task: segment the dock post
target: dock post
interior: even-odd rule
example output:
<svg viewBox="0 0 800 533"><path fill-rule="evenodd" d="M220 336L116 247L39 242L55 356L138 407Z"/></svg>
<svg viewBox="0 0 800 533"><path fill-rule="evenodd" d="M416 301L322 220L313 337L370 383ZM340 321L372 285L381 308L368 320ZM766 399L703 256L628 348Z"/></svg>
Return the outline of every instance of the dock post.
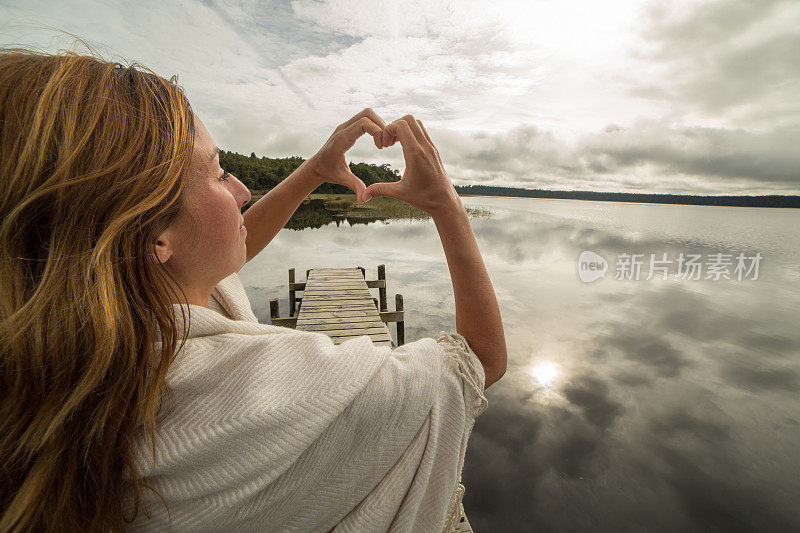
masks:
<svg viewBox="0 0 800 533"><path fill-rule="evenodd" d="M270 302L270 318L279 318L279 299L275 298L277 299L272 299Z"/></svg>
<svg viewBox="0 0 800 533"><path fill-rule="evenodd" d="M404 344L404 320L397 320L396 324L397 342L399 346ZM398 312L403 312L403 296L400 294L396 294L395 298L396 310Z"/></svg>
<svg viewBox="0 0 800 533"><path fill-rule="evenodd" d="M387 296L385 282L386 278L385 271L385 266L386 265L382 264L377 266L378 272L378 280L383 280L384 282L383 287L379 287L379 303L380 301L379 311L387 311Z"/></svg>
<svg viewBox="0 0 800 533"><path fill-rule="evenodd" d="M296 269L292 268L288 270L289 278L289 317L293 317L295 314L296 297L295 292L292 288L292 284L295 283L295 270Z"/></svg>

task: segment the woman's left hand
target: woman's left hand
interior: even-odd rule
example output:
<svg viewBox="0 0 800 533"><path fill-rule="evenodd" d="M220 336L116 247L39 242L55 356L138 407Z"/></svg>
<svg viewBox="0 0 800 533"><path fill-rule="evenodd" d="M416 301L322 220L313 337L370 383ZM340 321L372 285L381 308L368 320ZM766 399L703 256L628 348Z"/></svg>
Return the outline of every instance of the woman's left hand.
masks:
<svg viewBox="0 0 800 533"><path fill-rule="evenodd" d="M359 204L366 186L363 181L352 173L345 158L345 152L353 146L358 138L367 133L373 136L377 148L382 148L382 133L386 123L370 108L366 108L347 121L338 126L320 150L313 156L306 161L317 178L323 182L337 183L345 186L355 191Z"/></svg>

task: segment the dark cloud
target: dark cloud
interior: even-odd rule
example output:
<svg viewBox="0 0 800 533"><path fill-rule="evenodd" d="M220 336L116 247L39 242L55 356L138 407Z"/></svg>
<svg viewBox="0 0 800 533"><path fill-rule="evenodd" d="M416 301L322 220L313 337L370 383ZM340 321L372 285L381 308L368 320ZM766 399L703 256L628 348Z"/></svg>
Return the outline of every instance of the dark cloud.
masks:
<svg viewBox="0 0 800 533"><path fill-rule="evenodd" d="M797 104L793 100L800 76L800 62L796 61L797 51L800 47L800 31L790 34L774 35L757 45L742 49L734 49L719 58L716 68L703 71L686 89L689 95L694 97L699 104L710 110L721 111L729 106L750 104L753 98L776 98L782 100L787 107L797 109Z"/></svg>
<svg viewBox="0 0 800 533"><path fill-rule="evenodd" d="M698 414L691 411L691 407L674 410L662 416L654 415L650 423L651 431L661 439L684 439L688 436L705 442L711 445L717 445L721 442L730 438L730 432L729 425L704 413Z"/></svg>
<svg viewBox="0 0 800 533"><path fill-rule="evenodd" d="M601 173L624 171L644 164L652 164L669 173L679 173L721 178L741 178L769 183L782 182L800 188L800 153L794 149L800 139L800 128L788 130L780 128L764 133L756 133L746 130L697 127L674 128L658 123L642 123L630 128L619 128L583 137L579 159L585 161L587 166Z"/></svg>
<svg viewBox="0 0 800 533"><path fill-rule="evenodd" d="M641 34L646 45L639 49L642 58L665 67L667 75L659 78L657 84L642 80L633 93L667 100L674 106L688 105L717 115L735 106L751 105L761 100L765 111L772 109L774 103L780 103L797 114L800 106L795 96L800 78L800 65L796 60L796 51L800 45L800 32L790 25L780 27L779 9L797 4L792 0L718 0L713 2L697 3L678 10L666 3L652 3L646 13Z"/></svg>
<svg viewBox="0 0 800 533"><path fill-rule="evenodd" d="M735 338L734 344L746 350L758 350L774 354L785 356L797 356L800 352L800 338L797 337L793 338L777 333L773 334L747 330L735 329L732 333Z"/></svg>
<svg viewBox="0 0 800 533"><path fill-rule="evenodd" d="M629 387L639 387L652 384L653 380L650 376L627 370L616 373L614 376L616 382Z"/></svg>
<svg viewBox="0 0 800 533"><path fill-rule="evenodd" d="M603 381L591 376L584 376L577 379L563 390L567 399L575 405L583 409L584 415L589 423L602 430L607 429L620 414L624 411L619 403L610 399L608 385Z"/></svg>
<svg viewBox="0 0 800 533"><path fill-rule="evenodd" d="M579 170L567 156L565 143L553 133L533 125L523 125L504 133L494 134L483 132L467 134L450 131L441 132L437 137L437 146L441 145L440 151L449 159L457 161L459 166L482 172L503 172L517 176L531 177L538 170L546 168L564 168L571 171Z"/></svg>
<svg viewBox="0 0 800 533"><path fill-rule="evenodd" d="M682 353L663 338L658 337L656 331L649 331L635 326L618 323L612 323L610 332L597 339L597 342L620 350L624 357L641 363L653 369L657 375L664 377L675 377L689 363Z"/></svg>
<svg viewBox="0 0 800 533"><path fill-rule="evenodd" d="M684 454L662 446L660 457L664 464L660 479L667 484L681 509L691 520L698 531L742 532L761 531L791 531L796 530L797 523L756 487L749 486L729 477L724 477L710 473Z"/></svg>
<svg viewBox="0 0 800 533"><path fill-rule="evenodd" d="M544 458L546 451L537 445L543 422L541 413L537 410L527 410L509 397L497 402L490 396L489 401L494 406L490 416L478 417L470 439L463 475L463 482L467 488L464 498L464 504L471 522L476 529L483 526L506 531L520 530L514 526L533 519L532 503L536 498L536 487L547 466Z"/></svg>
<svg viewBox="0 0 800 533"><path fill-rule="evenodd" d="M648 330L659 331L666 335L678 334L689 339L694 343L714 343L719 341L746 351L757 352L764 350L787 354L796 353L800 340L778 335L759 334L751 331L753 324L751 317L737 315L734 308L715 305L715 299L689 289L674 285L655 288L653 291L641 291L631 296L615 293L604 294L601 299L613 306L620 306L622 302L627 301L627 313L631 314L635 313L643 318L639 326L639 330ZM600 331L611 332L611 337L634 328L630 324L622 325L604 319L591 323ZM703 250L697 248L698 254Z"/></svg>
<svg viewBox="0 0 800 533"><path fill-rule="evenodd" d="M593 471L591 463L601 442L601 434L597 429L585 424L570 424L564 432L563 437L558 446L554 446L551 450L550 461L552 467L564 478L578 480L591 477Z"/></svg>
<svg viewBox="0 0 800 533"><path fill-rule="evenodd" d="M555 469L559 479L579 479L585 470L587 460L597 447L596 437L588 430L582 429L586 434L581 434L580 426L576 426L572 434L557 448L552 449L552 455L546 455L549 449L529 445L522 449L530 460L524 459L515 464L510 462L515 455L496 445L487 445L484 435L472 435L462 480L467 488L464 498L464 504L469 520L476 531L502 531L506 532L529 531L530 524L545 524L549 519L536 508L542 501L540 491L547 473ZM551 527L537 530L559 530Z"/></svg>
<svg viewBox="0 0 800 533"><path fill-rule="evenodd" d="M800 390L800 376L794 369L776 367L761 361L751 353L736 353L722 359L722 375L733 384L739 387L752 392L771 391L782 391L795 392Z"/></svg>
<svg viewBox="0 0 800 533"><path fill-rule="evenodd" d="M477 418L468 447L463 478L466 489L464 503L469 520L476 530L513 531L527 531L531 523L543 524L548 521L537 506L547 497L547 479L574 480L592 479L600 475L595 462L602 453L607 435L605 430L622 411L608 396L608 385L590 376L575 381L569 388L576 409L541 404L521 392L487 393L492 408L491 416Z"/></svg>
<svg viewBox="0 0 800 533"><path fill-rule="evenodd" d="M695 390L671 405L654 405L649 409L647 425L639 448L645 454L631 454L630 462L637 465L647 486L660 486L663 509L670 508L681 519L672 530L691 531L789 531L794 520L788 507L767 496L762 484L770 482L763 479L754 479L747 473L748 467L742 464L738 449L740 436L737 419L729 415L717 405L718 399L707 391Z"/></svg>
<svg viewBox="0 0 800 533"><path fill-rule="evenodd" d="M686 289L669 287L655 295L648 294L638 297L634 305L645 308L647 316L651 317L649 324L669 333L678 333L698 342L730 341L737 331L746 331L751 324L750 320L733 315L726 309L719 308L713 304L713 300Z"/></svg>
<svg viewBox="0 0 800 533"><path fill-rule="evenodd" d="M657 46L656 50L652 55L666 60L678 55L688 55L695 54L712 46L723 44L734 36L740 35L749 27L769 14L779 4L790 4L793 0L715 0L708 2L699 2L690 5L664 2L650 2L644 10L645 20L645 28L643 32L649 37L648 42ZM671 11L680 11L676 17Z"/></svg>
<svg viewBox="0 0 800 533"><path fill-rule="evenodd" d="M642 121L631 126L608 128L602 131L584 135L572 143L550 132L533 126L519 127L507 133L492 135L484 133L467 134L447 133L439 136L440 151L461 168L474 172L491 173L506 180L528 181L530 187L564 189L566 184L582 176L590 179L589 184L598 182L595 176L609 175L617 190L643 189L649 192L676 192L673 185L660 179L649 184L642 179L632 179L626 184L623 176L646 166L654 167L660 174L702 177L716 193L731 192L731 180L739 180L741 186L775 187L800 191L800 153L793 148L800 142L800 127L776 127L765 132L736 129L701 127L673 127L669 122ZM585 189L599 189L588 185Z"/></svg>

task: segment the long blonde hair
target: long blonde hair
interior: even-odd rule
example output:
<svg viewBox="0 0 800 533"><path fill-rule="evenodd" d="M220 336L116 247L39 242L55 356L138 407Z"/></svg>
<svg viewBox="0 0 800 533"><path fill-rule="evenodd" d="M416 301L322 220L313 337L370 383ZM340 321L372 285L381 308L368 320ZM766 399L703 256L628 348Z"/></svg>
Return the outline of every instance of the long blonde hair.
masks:
<svg viewBox="0 0 800 533"><path fill-rule="evenodd" d="M184 183L194 143L193 112L175 77L166 80L134 62L128 66L93 56L64 51L53 55L31 50L0 48L0 366L0 531L45 530L86 531L119 530L138 513L142 486L138 480L131 447L132 435L141 430L152 439L168 366L175 356L178 339L166 271L155 258L155 240L184 207ZM132 492L132 514L124 503ZM161 340L160 354L153 348Z"/></svg>

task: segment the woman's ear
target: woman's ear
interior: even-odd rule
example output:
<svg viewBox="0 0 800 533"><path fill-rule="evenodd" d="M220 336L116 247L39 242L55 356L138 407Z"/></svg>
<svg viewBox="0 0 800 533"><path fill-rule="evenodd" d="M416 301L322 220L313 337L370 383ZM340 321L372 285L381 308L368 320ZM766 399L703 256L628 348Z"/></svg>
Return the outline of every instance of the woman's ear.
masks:
<svg viewBox="0 0 800 533"><path fill-rule="evenodd" d="M168 232L164 232L155 243L155 249L153 257L155 261L161 263L165 263L171 258L173 251L170 242L166 234Z"/></svg>

